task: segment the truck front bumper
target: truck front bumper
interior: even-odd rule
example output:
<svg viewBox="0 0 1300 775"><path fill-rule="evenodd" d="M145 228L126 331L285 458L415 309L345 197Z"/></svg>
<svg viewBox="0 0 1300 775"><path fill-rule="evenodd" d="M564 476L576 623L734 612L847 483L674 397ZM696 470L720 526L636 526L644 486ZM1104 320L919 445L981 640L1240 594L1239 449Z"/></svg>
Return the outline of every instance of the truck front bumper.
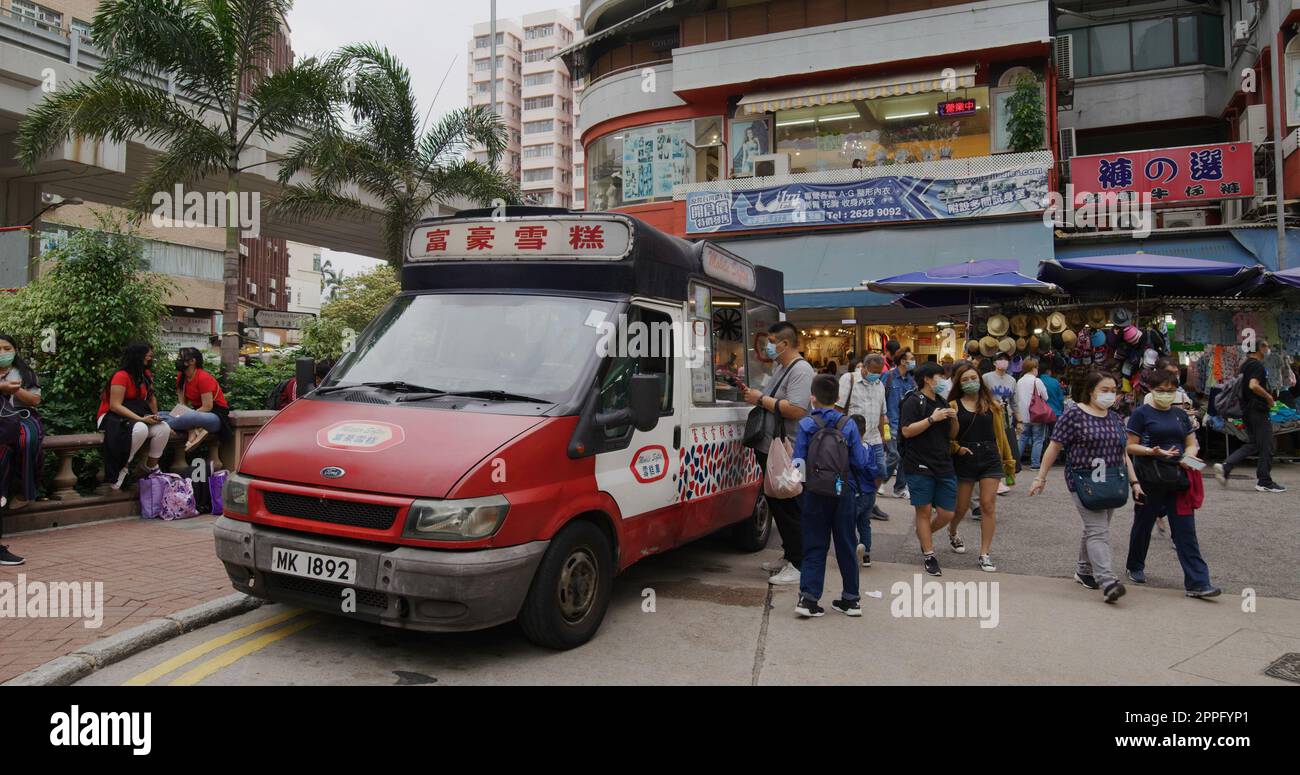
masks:
<svg viewBox="0 0 1300 775"><path fill-rule="evenodd" d="M280 530L221 517L214 524L215 547L235 588L250 595L405 629L436 632L468 631L490 627L516 619L548 541L494 549L460 551L366 545L322 536ZM351 586L275 572L272 559L274 547L352 559L357 563L358 583ZM350 596L354 603L348 611L345 602Z"/></svg>

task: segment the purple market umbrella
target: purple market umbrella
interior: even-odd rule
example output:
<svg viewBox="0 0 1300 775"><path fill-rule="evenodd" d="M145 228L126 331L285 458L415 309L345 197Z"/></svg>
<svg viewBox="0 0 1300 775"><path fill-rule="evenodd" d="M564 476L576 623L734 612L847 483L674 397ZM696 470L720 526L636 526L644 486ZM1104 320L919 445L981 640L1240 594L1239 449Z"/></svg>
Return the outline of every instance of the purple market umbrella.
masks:
<svg viewBox="0 0 1300 775"><path fill-rule="evenodd" d="M1042 261L1038 273L1038 279L1057 284L1073 295L1082 297L1131 293L1140 284L1149 295L1222 295L1235 293L1256 284L1264 270L1262 265L1248 266L1226 262L1143 253L1132 253Z"/></svg>
<svg viewBox="0 0 1300 775"><path fill-rule="evenodd" d="M962 262L881 279L867 284L869 291L902 294L898 302L907 307L935 307L965 304L971 307L977 295L981 298L1016 296L1029 292L1048 294L1058 291L1056 285L1018 273L1019 261L994 259Z"/></svg>

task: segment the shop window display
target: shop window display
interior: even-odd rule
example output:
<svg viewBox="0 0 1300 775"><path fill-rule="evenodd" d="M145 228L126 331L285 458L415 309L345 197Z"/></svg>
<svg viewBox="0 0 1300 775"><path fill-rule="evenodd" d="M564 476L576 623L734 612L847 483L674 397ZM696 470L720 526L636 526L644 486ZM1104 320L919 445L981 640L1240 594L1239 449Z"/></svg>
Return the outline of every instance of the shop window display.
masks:
<svg viewBox="0 0 1300 775"><path fill-rule="evenodd" d="M679 184L717 180L722 175L722 156L721 118L713 117L627 128L594 140L586 148L587 194L590 210L604 210L629 205L671 200L674 187Z"/></svg>
<svg viewBox="0 0 1300 775"><path fill-rule="evenodd" d="M894 164L989 155L989 89L978 86L950 96L939 92L842 103L777 112L775 119L776 151L790 154L791 173L850 168L858 159L862 166L885 166ZM970 115L940 118L937 106L949 97L962 97L975 100L975 112Z"/></svg>

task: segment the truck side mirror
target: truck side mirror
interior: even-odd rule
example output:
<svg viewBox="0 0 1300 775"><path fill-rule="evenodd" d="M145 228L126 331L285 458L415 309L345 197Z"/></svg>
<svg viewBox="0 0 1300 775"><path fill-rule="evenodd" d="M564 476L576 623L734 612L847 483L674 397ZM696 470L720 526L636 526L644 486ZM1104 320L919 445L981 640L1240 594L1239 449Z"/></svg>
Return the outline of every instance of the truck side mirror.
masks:
<svg viewBox="0 0 1300 775"><path fill-rule="evenodd" d="M594 419L597 425L606 429L612 429L631 425L643 432L654 429L659 422L663 374L636 374L631 377L628 387L628 407L611 412L597 414Z"/></svg>
<svg viewBox="0 0 1300 775"><path fill-rule="evenodd" d="M301 357L296 360L295 369L295 377L297 388L297 394L300 398L315 389L315 364L314 359L307 357Z"/></svg>
<svg viewBox="0 0 1300 775"><path fill-rule="evenodd" d="M632 376L629 386L629 407L632 416L631 423L638 430L645 432L652 430L657 426L660 417L663 374L637 374Z"/></svg>

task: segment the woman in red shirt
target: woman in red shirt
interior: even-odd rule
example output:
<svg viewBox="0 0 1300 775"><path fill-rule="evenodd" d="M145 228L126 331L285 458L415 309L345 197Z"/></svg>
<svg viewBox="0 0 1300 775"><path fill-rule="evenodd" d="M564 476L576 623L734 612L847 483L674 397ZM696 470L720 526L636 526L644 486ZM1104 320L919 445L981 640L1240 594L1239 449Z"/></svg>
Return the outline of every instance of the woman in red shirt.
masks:
<svg viewBox="0 0 1300 775"><path fill-rule="evenodd" d="M144 342L133 342L125 349L120 368L112 377L102 396L97 415L97 425L104 433L103 452L106 479L113 489L120 489L127 475L130 461L148 441L147 465L150 473L157 472L160 459L170 438L170 430L158 414L151 370L153 358L152 346Z"/></svg>
<svg viewBox="0 0 1300 775"><path fill-rule="evenodd" d="M185 448L187 452L203 440L208 434L221 432L225 425L229 410L223 391L216 378L204 369L202 352L194 348L182 348L178 354L177 403L183 411L165 416L164 421L175 431L189 433Z"/></svg>

